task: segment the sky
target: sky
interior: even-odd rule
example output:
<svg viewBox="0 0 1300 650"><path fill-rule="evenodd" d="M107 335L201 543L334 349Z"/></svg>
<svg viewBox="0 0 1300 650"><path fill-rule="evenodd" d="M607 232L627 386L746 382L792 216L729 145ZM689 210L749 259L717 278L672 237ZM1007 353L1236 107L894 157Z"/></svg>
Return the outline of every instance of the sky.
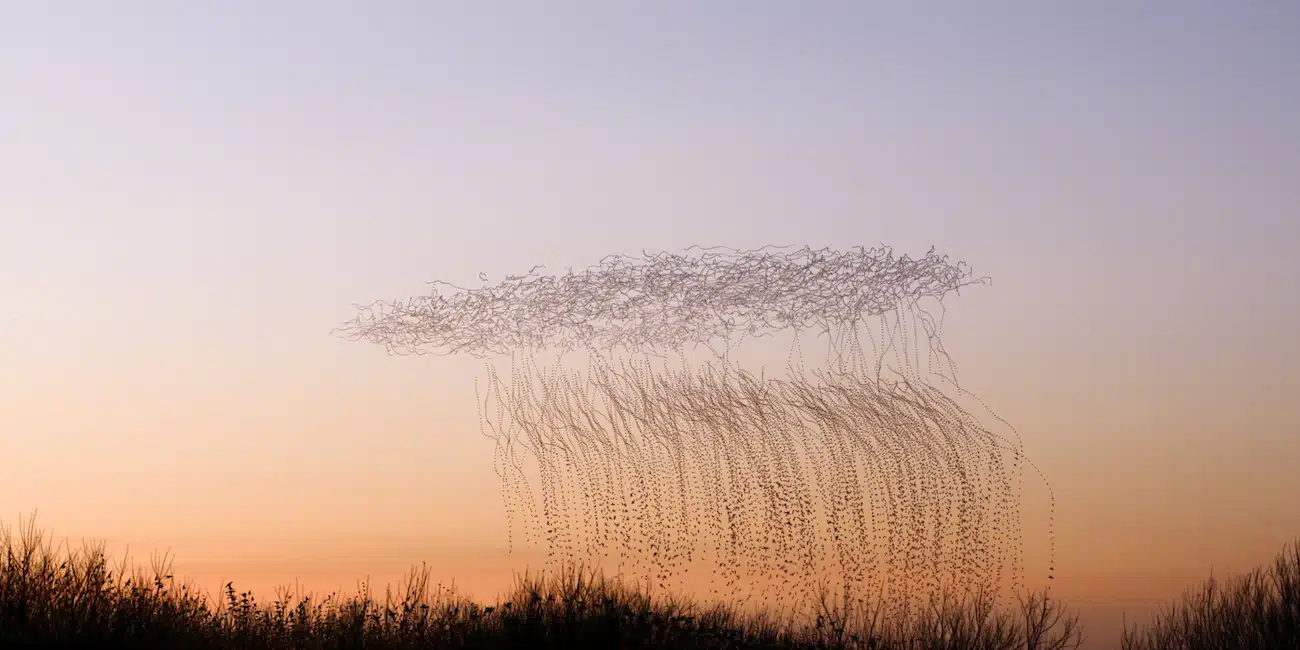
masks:
<svg viewBox="0 0 1300 650"><path fill-rule="evenodd" d="M603 256L710 246L888 246L917 257L933 246L993 280L951 301L944 337L965 385L1016 427L1056 494L1057 592L1081 610L1090 635L1105 647L1123 613L1132 618L1207 577L1262 565L1300 535L1298 380L1300 315L1300 120L1300 7L1289 2L1001 3L941 4L718 2L27 3L0 12L0 301L0 520L9 526L37 511L40 527L63 539L97 538L146 560L152 549L172 549L178 571L208 584L350 586L366 574L387 580L426 560L439 579L490 593L511 576L491 442L479 435L472 385L483 363L459 357L401 357L330 334L361 303L426 294L431 280L471 285L477 277L595 265Z"/></svg>

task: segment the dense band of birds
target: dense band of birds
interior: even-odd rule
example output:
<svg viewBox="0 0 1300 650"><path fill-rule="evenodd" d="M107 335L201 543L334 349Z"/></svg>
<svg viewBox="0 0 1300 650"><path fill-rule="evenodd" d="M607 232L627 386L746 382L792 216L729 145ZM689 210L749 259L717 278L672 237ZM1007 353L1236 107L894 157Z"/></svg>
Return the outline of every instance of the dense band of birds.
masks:
<svg viewBox="0 0 1300 650"><path fill-rule="evenodd" d="M965 396L938 339L938 323L917 304L977 282L966 267L929 252L923 259L895 258L889 248L836 251L769 247L752 251L711 248L692 253L605 257L598 267L557 277L511 276L499 285L457 292L362 307L344 334L383 345L392 353L510 354L510 376L488 364L486 391L477 390L484 432L496 442L495 460L512 535L547 549L550 563L616 565L618 572L667 588L690 584L720 598L797 610L828 585L846 597L877 598L887 607L908 609L939 593L1024 585L1020 514L1021 469L1026 462L1019 442L989 430L937 384ZM754 375L722 356L698 365L687 360L686 348L747 336L768 336L782 329L796 334L786 377ZM799 332L811 329L830 340L827 364L810 370L794 362ZM868 321L882 324L869 352L860 339ZM586 372L565 366L565 355L578 350L586 355ZM554 364L539 364L536 357L546 349L561 353Z"/></svg>
<svg viewBox="0 0 1300 650"><path fill-rule="evenodd" d="M472 289L434 280L434 292L402 302L380 301L358 308L358 316L341 330L352 339L381 344L394 354L469 354L479 358L525 349L675 349L728 338L736 332L757 336L790 329L829 328L894 311L899 305L945 294L983 280L972 280L964 263L952 264L932 250L920 260L894 256L889 248L869 249L858 247L842 252L826 249L767 247L752 251L693 247L681 254L644 254L640 259L619 255L607 256L595 267L558 276L537 275L538 266L523 275L510 275L498 284ZM441 295L438 286L455 290L449 295Z"/></svg>

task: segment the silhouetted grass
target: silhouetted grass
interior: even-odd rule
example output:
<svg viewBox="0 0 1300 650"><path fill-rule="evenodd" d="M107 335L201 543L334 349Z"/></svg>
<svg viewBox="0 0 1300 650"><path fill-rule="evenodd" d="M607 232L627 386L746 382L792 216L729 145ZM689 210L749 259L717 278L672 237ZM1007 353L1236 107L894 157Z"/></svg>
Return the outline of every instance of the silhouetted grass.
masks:
<svg viewBox="0 0 1300 650"><path fill-rule="evenodd" d="M1222 584L1211 576L1199 589L1185 593L1181 601L1159 614L1144 628L1124 629L1122 650L1191 650L1232 649L1288 650L1300 648L1300 539L1282 550L1271 567L1262 567Z"/></svg>
<svg viewBox="0 0 1300 650"><path fill-rule="evenodd" d="M138 569L111 568L101 544L61 552L34 527L34 518L15 538L8 528L0 528L0 647L39 646L81 647L297 649L532 648L706 648L1048 649L1076 648L1081 638L1076 616L1067 616L1060 602L1041 597L1023 598L1019 613L996 612L991 598L978 594L966 599L945 599L905 620L881 621L876 610L821 598L816 621L804 626L769 615L746 614L722 605L704 607L687 600L654 596L577 567L553 576L520 577L513 592L490 607L477 604L439 587L431 591L427 569L412 571L406 581L379 601L366 588L344 601L331 595L319 601L278 589L276 601L266 605L229 584L215 602L189 584L177 584L166 559L154 561L152 576Z"/></svg>

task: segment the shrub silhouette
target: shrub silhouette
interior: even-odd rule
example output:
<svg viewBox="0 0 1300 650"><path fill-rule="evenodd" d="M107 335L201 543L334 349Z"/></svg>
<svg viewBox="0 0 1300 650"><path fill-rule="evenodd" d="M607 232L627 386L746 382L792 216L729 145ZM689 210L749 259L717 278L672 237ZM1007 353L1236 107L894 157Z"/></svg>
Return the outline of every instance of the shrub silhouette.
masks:
<svg viewBox="0 0 1300 650"><path fill-rule="evenodd" d="M1147 627L1125 628L1122 640L1123 650L1163 650L1205 648L1273 649L1300 648L1300 538L1283 549L1271 567L1261 567L1224 583L1211 576L1202 586L1185 594L1181 600L1156 616Z"/></svg>
<svg viewBox="0 0 1300 650"><path fill-rule="evenodd" d="M123 563L112 570L100 544L73 551L58 548L34 527L34 516L16 538L9 528L0 528L0 647L239 649L260 650L490 648L630 648L765 649L912 648L1051 649L1075 647L1081 637L1076 618L1066 615L1061 603L1037 596L1026 599L1019 615L994 611L988 598L937 601L911 620L883 621L871 611L840 607L824 598L819 604L822 613L815 624L803 626L771 615L745 614L719 603L704 607L685 599L655 596L577 566L556 573L518 576L514 590L487 607L430 584L427 568L413 568L406 580L377 600L366 587L349 598L299 596L282 589L268 605L228 583L215 601L187 583L178 584L165 557L154 562L152 575Z"/></svg>

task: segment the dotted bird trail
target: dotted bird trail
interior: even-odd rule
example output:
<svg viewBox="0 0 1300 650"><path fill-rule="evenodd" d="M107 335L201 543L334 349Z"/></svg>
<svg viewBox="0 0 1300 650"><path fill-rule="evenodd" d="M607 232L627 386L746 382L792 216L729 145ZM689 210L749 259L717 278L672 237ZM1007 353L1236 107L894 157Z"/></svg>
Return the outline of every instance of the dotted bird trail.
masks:
<svg viewBox="0 0 1300 650"><path fill-rule="evenodd" d="M383 345L392 354L467 354L487 360L485 381L474 383L483 435L495 440L493 466L500 479L511 543L545 548L549 569L581 564L614 568L618 574L663 589L703 588L714 599L801 613L829 588L837 599L876 599L888 614L905 615L936 597L982 590L1015 593L1026 586L1020 504L1026 459L1022 443L989 430L995 424L1012 429L957 383L956 367L938 339L943 321L919 305L988 280L932 251L915 260L884 247L846 250L770 247L748 251L694 247L681 252L605 257L595 267L551 277L531 271L474 289L434 281L432 294L401 302L357 306L357 317L337 330L349 339ZM785 331L793 337L783 377L748 371L731 358L745 339L772 337ZM826 342L824 363L810 365L804 344L810 331ZM955 401L970 397L992 416L982 421ZM1049 555L1054 553L1054 519L1048 519ZM703 363L687 353L709 350Z"/></svg>

